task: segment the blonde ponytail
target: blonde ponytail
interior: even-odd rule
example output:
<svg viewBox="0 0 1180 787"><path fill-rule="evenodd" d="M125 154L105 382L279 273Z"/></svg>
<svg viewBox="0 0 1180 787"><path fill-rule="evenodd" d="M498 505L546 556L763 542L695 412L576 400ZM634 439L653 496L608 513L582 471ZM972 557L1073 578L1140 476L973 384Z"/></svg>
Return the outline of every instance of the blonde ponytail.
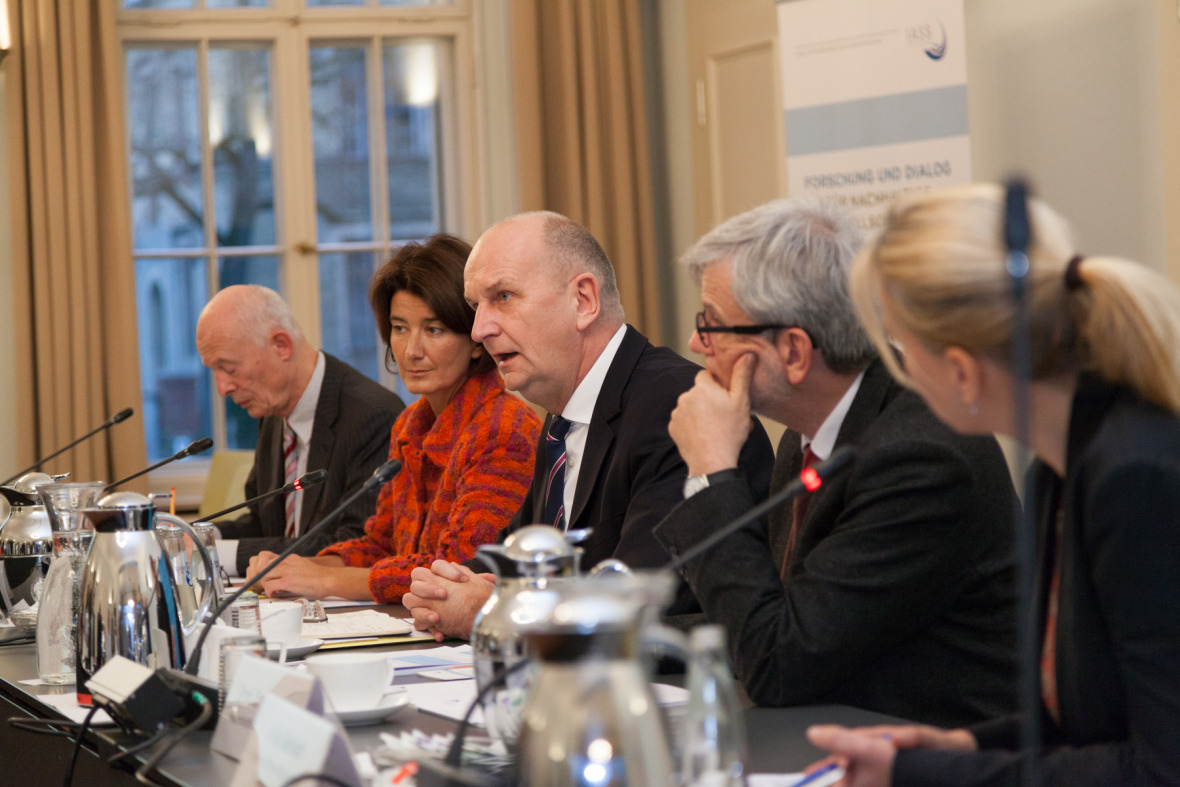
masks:
<svg viewBox="0 0 1180 787"><path fill-rule="evenodd" d="M1180 414L1180 295L1172 284L1153 270L1128 260L1113 258L1089 258L1079 266L1079 276L1082 286L1077 292L1080 302L1077 318L1082 341L1087 351L1087 367L1106 379L1135 388L1145 399Z"/></svg>
<svg viewBox="0 0 1180 787"><path fill-rule="evenodd" d="M916 195L899 200L889 211L880 234L862 250L852 270L850 290L860 318L893 373L905 382L905 374L890 351L882 322L882 298L888 301L891 315L936 352L954 345L1006 364L1010 342L1013 308L1001 237L1004 192L998 185L983 184ZM1144 398L1180 414L1180 293L1167 279L1146 267L1122 259L1088 258L1069 266L1075 253L1066 222L1044 203L1030 199L1029 210L1033 228L1028 285L1034 379L1085 370L1136 389ZM1065 274L1072 266L1070 283Z"/></svg>

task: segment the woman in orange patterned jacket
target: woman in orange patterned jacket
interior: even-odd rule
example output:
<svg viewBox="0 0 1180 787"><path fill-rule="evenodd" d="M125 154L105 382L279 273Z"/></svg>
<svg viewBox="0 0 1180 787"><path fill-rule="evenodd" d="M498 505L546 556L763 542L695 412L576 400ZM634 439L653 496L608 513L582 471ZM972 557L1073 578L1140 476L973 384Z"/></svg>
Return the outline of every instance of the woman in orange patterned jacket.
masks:
<svg viewBox="0 0 1180 787"><path fill-rule="evenodd" d="M406 244L372 279L369 296L378 326L387 343L386 364L392 360L408 391L422 396L402 413L393 426L389 456L403 461L403 470L381 489L376 514L368 519L363 537L331 545L314 558L289 557L262 584L268 594L287 592L310 598L335 596L397 604L408 590L410 570L439 558L459 563L472 557L480 544L493 542L521 505L532 474L541 421L520 399L507 392L490 356L469 337L475 313L463 298L463 269L471 247L456 237L440 233L421 244ZM251 561L250 574L259 572L275 555L264 552Z"/></svg>

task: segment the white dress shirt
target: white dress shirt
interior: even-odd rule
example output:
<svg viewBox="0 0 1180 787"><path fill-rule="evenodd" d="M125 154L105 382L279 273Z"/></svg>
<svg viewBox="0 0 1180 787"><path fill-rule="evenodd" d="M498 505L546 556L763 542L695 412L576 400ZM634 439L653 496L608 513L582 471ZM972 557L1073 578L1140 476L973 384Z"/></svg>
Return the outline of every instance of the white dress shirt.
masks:
<svg viewBox="0 0 1180 787"><path fill-rule="evenodd" d="M816 433L814 437L802 436L801 443L801 448L805 449L810 446L818 461L826 461L832 453L843 422L859 389L864 375L863 370L855 379L833 410L827 416Z"/></svg>
<svg viewBox="0 0 1180 787"><path fill-rule="evenodd" d="M594 409L606 375L626 332L625 324L617 330L569 399L561 414L571 425L565 439L566 453L563 498L565 508L567 530L572 513L577 481L585 449L589 425L592 419Z"/></svg>
<svg viewBox="0 0 1180 787"><path fill-rule="evenodd" d="M307 470L307 459L308 449L314 426L314 418L325 373L326 363L323 352L319 351L311 378L287 420L296 437L297 468L296 477L302 476ZM237 577L237 552L239 543L237 539L219 539L216 543L217 554L221 566L232 577ZM296 492L294 515L296 520L295 534L299 535L303 496L302 492Z"/></svg>

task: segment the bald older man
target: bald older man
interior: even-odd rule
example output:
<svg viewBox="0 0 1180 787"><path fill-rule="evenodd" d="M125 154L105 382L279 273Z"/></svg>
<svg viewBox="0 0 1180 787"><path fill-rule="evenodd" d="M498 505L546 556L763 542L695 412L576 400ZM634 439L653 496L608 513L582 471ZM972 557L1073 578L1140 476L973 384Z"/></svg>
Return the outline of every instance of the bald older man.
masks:
<svg viewBox="0 0 1180 787"><path fill-rule="evenodd" d="M238 520L218 525L222 536L218 550L223 565L245 576L251 557L265 551L278 552L321 520L341 501L356 491L387 457L392 425L405 406L397 396L343 362L313 347L305 338L286 303L275 291L256 285L235 285L219 291L204 308L197 323L196 344L203 363L213 372L219 395L227 396L260 422L255 462L244 488L247 499L280 487L307 471L327 469L326 482L302 492L275 497L249 507L249 512ZM375 512L378 489L356 500L332 526L300 549L299 554L313 556L326 545L362 535L365 520Z"/></svg>

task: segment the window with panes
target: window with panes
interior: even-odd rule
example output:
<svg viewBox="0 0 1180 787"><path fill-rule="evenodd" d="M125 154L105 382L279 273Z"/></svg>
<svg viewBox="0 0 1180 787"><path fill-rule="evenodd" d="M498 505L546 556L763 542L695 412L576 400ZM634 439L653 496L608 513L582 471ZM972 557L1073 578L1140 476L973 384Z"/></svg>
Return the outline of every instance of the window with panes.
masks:
<svg viewBox="0 0 1180 787"><path fill-rule="evenodd" d="M212 434L218 448L253 448L257 423L231 401L220 398L195 349L195 324L202 307L218 289L238 283L260 283L282 292L311 341L395 390L399 382L386 371L367 296L369 277L402 244L443 230L462 233L474 210L473 159L472 23L469 2L440 3L381 0L124 0L116 20L123 53L128 161L131 190L144 424L150 460L165 458L197 438Z"/></svg>

